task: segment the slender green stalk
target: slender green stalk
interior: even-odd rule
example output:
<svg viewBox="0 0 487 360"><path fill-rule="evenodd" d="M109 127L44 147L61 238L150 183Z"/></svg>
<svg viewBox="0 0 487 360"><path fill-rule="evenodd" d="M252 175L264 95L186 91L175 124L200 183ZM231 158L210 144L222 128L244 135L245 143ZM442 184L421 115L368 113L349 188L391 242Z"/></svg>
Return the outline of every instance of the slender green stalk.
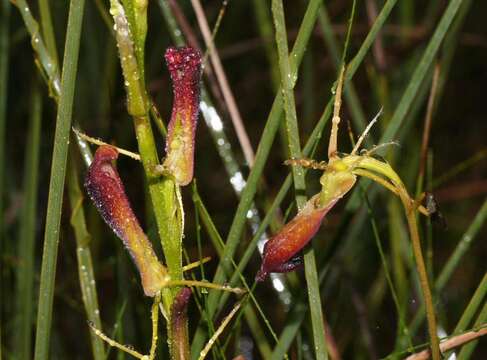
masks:
<svg viewBox="0 0 487 360"><path fill-rule="evenodd" d="M61 82L61 92L56 123L49 190L44 241L40 282L35 351L35 360L46 360L49 356L49 347L52 313L52 308L59 236L62 205L66 167L67 154L69 141L69 135L71 124L73 99L76 81L79 47L84 9L84 0L72 0L70 4Z"/></svg>
<svg viewBox="0 0 487 360"><path fill-rule="evenodd" d="M182 242L184 218L183 210L180 201L179 188L171 178L158 175L154 173L154 169L159 163L156 145L149 118L150 104L145 87L144 74L143 48L147 29L145 15L141 13L147 10L142 7L138 8L139 4L126 0L123 8L118 0L111 0L111 6L110 11L114 19L118 49L128 97L127 107L128 113L132 116L141 159L148 184L151 201L159 237L161 241L169 274L172 282L176 284L183 279L182 262ZM174 299L179 291L179 285L168 288L162 289L162 297L166 314L170 314ZM173 337L170 320L167 324L169 349L173 358L177 358L177 347L175 341L186 342ZM187 318L183 318L181 327L187 328ZM188 332L183 330L182 335Z"/></svg>
<svg viewBox="0 0 487 360"><path fill-rule="evenodd" d="M341 63L339 47L335 38L330 20L325 6L322 6L319 14L319 21L320 27L323 33L326 46L332 57L335 68L338 71L340 67ZM362 133L366 126L367 122L355 88L352 82L350 81L344 91L345 98L351 113L351 117L356 130L359 134ZM370 134L368 138L369 143L373 143L373 139Z"/></svg>
<svg viewBox="0 0 487 360"><path fill-rule="evenodd" d="M182 280L182 230L181 215L176 193L177 189L173 180L154 174L154 168L159 162L156 146L149 119L149 103L146 91L141 76L143 64L138 63L135 53L136 42L132 40L131 30L135 25L130 26L130 13L116 0L111 0L111 13L115 20L117 41L128 97L127 107L129 114L133 117L137 141L142 162L148 183L150 195L159 235L163 247L169 274L173 280ZM175 287L164 291L163 297L167 313L170 312L173 297L177 294L179 288Z"/></svg>
<svg viewBox="0 0 487 360"><path fill-rule="evenodd" d="M281 85L283 96L289 152L290 158L298 159L302 158L293 88L294 86L288 54L287 37L284 12L282 0L272 0L272 11L274 22L281 80ZM314 250L311 246L305 250L304 258L305 264L305 271L313 332L314 345L315 355L317 359L327 359L327 350L325 340L324 318L322 313L322 309ZM296 203L299 211L306 202L306 197L305 193L306 189L304 174L303 170L301 166L293 166L292 169L294 186L296 194Z"/></svg>
<svg viewBox="0 0 487 360"><path fill-rule="evenodd" d="M76 163L77 158L74 155L74 151L71 149L69 161L69 170L67 176L67 182L71 212L71 217L70 221L73 228L76 240L76 248L79 280L83 301L87 318L97 329L101 330L102 328L98 303L98 298L92 260L90 247L91 237L86 227L86 223L83 205L83 195L80 188ZM105 359L105 353L103 341L91 331L90 333L93 356L95 360L101 360Z"/></svg>
<svg viewBox="0 0 487 360"><path fill-rule="evenodd" d="M432 356L433 360L440 360L441 358L439 344L439 340L437 334L437 330L436 317L431 290L429 285L428 276L422 252L416 217L414 210L414 205L411 204L411 200L401 196L405 210L412 244L413 251L416 262L416 266L418 273L426 311Z"/></svg>
<svg viewBox="0 0 487 360"><path fill-rule="evenodd" d="M31 103L31 109L29 129L27 137L27 143L24 167L23 180L24 196L22 208L22 213L18 246L18 256L20 263L17 274L17 293L15 297L17 301L17 313L19 317L18 332L16 338L16 349L19 359L24 360L32 359L32 330L34 307L34 288L35 242L37 211L37 203L39 168L40 141L42 114L42 97L39 88L37 78L33 87Z"/></svg>

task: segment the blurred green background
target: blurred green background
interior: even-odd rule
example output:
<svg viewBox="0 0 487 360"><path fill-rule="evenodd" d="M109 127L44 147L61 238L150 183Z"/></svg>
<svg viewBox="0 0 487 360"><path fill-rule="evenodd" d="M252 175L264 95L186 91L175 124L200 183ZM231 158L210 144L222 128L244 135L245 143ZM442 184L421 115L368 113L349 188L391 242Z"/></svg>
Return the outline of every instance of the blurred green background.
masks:
<svg viewBox="0 0 487 360"><path fill-rule="evenodd" d="M431 277L436 279L462 239L469 247L456 264L444 287L434 292L436 309L443 336L452 333L479 285L484 294L481 300L485 313L486 231L482 226L486 215L487 171L487 123L485 119L487 72L487 3L483 1L463 1L431 65L406 110L405 119L395 137L400 145L387 148L387 156L414 195L418 189L418 175L422 154L428 154L423 188L434 193L447 224L447 229L421 221L421 234ZM49 180L57 108L35 63L36 56L19 10L6 0L2 0L0 32L2 40L0 54L4 72L0 74L0 148L1 204L0 209L1 355L6 359L27 359L32 357ZM380 358L407 348L375 240L380 240L406 323L411 323L421 302L402 208L393 196L374 185L369 214L363 198L358 206L345 207L345 202L331 212L314 241L321 281L321 297L327 324L343 359ZM369 146L378 141L401 102L419 61L448 5L454 1L438 0L424 1L398 0L355 75L344 100L339 148L346 153L351 149L348 130L356 136L382 107L384 112L369 138ZM212 28L221 12L221 22L215 35L215 43L254 152L256 150L280 81L270 0L232 0L222 9L222 1L202 1L207 20ZM126 96L107 2L96 0L85 3L72 120L87 134L132 151L138 151L132 121L126 111ZM83 203L89 233L101 319L106 333L141 350L150 345L150 301L143 296L136 271L121 243L102 222L92 204ZM250 171L235 131L228 108L214 75L202 77L228 140L219 140L201 116L197 130L195 172L198 192L224 241L233 222L238 203L239 174L245 179ZM324 0L304 55L294 92L301 140L304 145L331 97L352 6L352 1ZM77 246L70 222L71 211L66 190L62 213L50 343L52 359L86 359L94 357L78 279ZM150 1L145 75L148 91L164 120L169 119L172 101L171 85L162 54L180 34L168 25L168 17L181 26L181 15L187 22L182 32L188 39L188 30L205 53L206 48L190 1ZM282 302L269 280L253 292L278 337L298 323L286 351L291 359L314 358L303 272L298 272L287 279L288 300ZM252 327L243 316L223 336L211 358L232 358L241 353L248 359L270 358L264 346L276 346L260 316ZM273 143L253 201L263 219L290 169L282 164L288 157L286 133L282 127ZM201 217L192 205L193 191L191 186L183 191L186 213L185 250L192 261L202 254L214 259L203 268L209 280L218 265L218 255L204 228L196 226ZM152 239L157 238L140 164L123 156L117 165L136 213ZM357 1L347 59L352 61L385 1ZM62 59L66 31L69 2L49 1L58 55ZM294 44L308 1L284 1L289 49ZM284 199L266 234L273 234L294 212L292 191ZM439 79L433 95L430 138L426 153L420 150L435 69ZM253 234L251 222L241 237L235 258L237 264ZM261 261L257 251L243 273L251 284ZM307 178L307 196L319 192L319 172L310 172ZM82 177L86 170L73 137L70 146L78 173ZM317 160L326 159L328 123L314 155ZM200 316L200 308L190 303L190 328L193 335ZM411 338L415 346L428 340L425 322ZM487 358L486 342L482 340L470 359ZM161 157L164 153L164 138L152 124ZM28 2L34 18L41 19L39 3ZM371 232L371 220L375 221L380 239ZM112 349L110 358L125 358ZM292 317L301 316L302 323L291 322ZM201 236L202 249L198 250L197 233ZM162 253L155 239L156 252Z"/></svg>

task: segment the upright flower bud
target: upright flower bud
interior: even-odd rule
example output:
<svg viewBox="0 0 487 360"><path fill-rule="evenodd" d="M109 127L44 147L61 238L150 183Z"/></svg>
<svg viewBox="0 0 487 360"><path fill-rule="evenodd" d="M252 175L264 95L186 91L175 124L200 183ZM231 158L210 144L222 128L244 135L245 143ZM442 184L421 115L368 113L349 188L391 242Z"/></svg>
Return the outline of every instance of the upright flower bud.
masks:
<svg viewBox="0 0 487 360"><path fill-rule="evenodd" d="M148 296L155 296L166 279L166 270L158 260L149 240L143 231L131 207L117 170L112 163L118 158L118 151L110 146L100 146L97 150L92 163L85 179L85 187L89 196L95 205L104 220L121 240L129 252L139 271L144 292Z"/></svg>
<svg viewBox="0 0 487 360"><path fill-rule="evenodd" d="M166 145L166 157L163 165L167 172L173 176L177 184L183 186L189 184L193 178L195 133L199 109L199 98L200 94L199 85L201 74L201 55L198 51L190 47L175 48L171 47L166 50L165 59L169 70L173 85L173 92L174 96L171 119L169 124Z"/></svg>

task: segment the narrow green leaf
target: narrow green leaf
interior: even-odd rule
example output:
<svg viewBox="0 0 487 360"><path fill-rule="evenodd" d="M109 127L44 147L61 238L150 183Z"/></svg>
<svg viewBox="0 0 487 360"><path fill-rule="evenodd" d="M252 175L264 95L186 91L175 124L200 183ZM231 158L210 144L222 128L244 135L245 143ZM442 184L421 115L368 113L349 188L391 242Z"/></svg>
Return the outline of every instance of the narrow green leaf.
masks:
<svg viewBox="0 0 487 360"><path fill-rule="evenodd" d="M284 12L282 0L272 0L272 11L274 22L281 81L281 86L283 95L289 153L290 158L298 159L302 158L295 102L293 90L294 84L288 55L287 36ZM305 271L313 332L314 350L316 358L326 360L328 356L325 340L324 317L323 319L322 308L314 251L313 247L308 247L305 251L304 257L305 265ZM305 193L306 189L304 174L303 170L301 166L292 166L293 181L296 195L296 203L299 211L306 201L306 197Z"/></svg>
<svg viewBox="0 0 487 360"><path fill-rule="evenodd" d="M37 317L37 323L35 353L35 360L45 360L49 358L49 348L55 278L61 215L66 168L67 154L71 124L73 101L76 79L80 39L84 9L84 0L71 0L66 35L61 85L61 92L56 123L49 190L44 243L40 280L39 301Z"/></svg>

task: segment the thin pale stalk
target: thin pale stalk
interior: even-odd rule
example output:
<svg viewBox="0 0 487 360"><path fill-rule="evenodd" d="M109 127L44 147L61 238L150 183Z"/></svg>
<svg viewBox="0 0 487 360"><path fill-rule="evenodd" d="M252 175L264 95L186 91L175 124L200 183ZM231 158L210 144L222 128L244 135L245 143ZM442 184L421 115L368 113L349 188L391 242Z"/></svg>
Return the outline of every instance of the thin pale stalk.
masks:
<svg viewBox="0 0 487 360"><path fill-rule="evenodd" d="M61 92L56 122L48 200L45 232L41 271L36 335L35 360L46 360L49 356L49 348L55 278L59 236L63 195L66 169L66 165L72 114L73 99L75 87L82 22L84 11L84 0L71 0L66 35L66 39L61 82Z"/></svg>
<svg viewBox="0 0 487 360"><path fill-rule="evenodd" d="M224 98L229 113L246 160L249 166L252 167L254 160L254 152L246 131L243 121L234 96L229 84L219 56L213 40L211 32L203 9L200 0L191 0L192 5L196 15L198 23L204 39L207 48L208 48L210 60L215 71L216 78L218 82Z"/></svg>
<svg viewBox="0 0 487 360"><path fill-rule="evenodd" d="M471 358L471 356L475 349L478 344L479 340L475 339L463 347L459 354L457 358L457 360L466 360ZM485 302L483 307L479 315L476 320L474 325L475 327L479 327L481 326L485 328L487 325L486 323L487 319L487 302ZM484 328L484 333L486 332Z"/></svg>
<svg viewBox="0 0 487 360"><path fill-rule="evenodd" d="M325 42L327 48L332 57L333 62L337 71L338 71L341 62L339 49L328 14L325 6L322 6L320 10L319 19L320 28L321 28ZM344 90L345 100L348 104L351 114L351 118L357 132L362 133L365 128L367 123L365 115L353 83L350 81ZM373 138L370 134L367 139L368 143L373 143Z"/></svg>
<svg viewBox="0 0 487 360"><path fill-rule="evenodd" d="M29 129L27 137L27 143L24 167L22 214L20 222L20 232L18 246L18 258L20 262L17 274L17 293L15 297L17 301L17 313L19 317L19 323L17 328L16 345L16 350L19 359L23 360L32 359L32 329L34 309L34 302L35 246L38 195L38 190L40 142L42 115L42 97L39 89L39 85L36 78L33 88Z"/></svg>
<svg viewBox="0 0 487 360"><path fill-rule="evenodd" d="M432 354L432 358L435 360L440 360L441 358L438 338L437 333L436 313L434 308L432 295L429 283L427 270L425 264L422 252L418 229L416 216L414 212L414 205L412 205L410 199L405 197L401 196L404 205L412 244L413 251L416 263L416 268L418 273L425 306Z"/></svg>
<svg viewBox="0 0 487 360"><path fill-rule="evenodd" d="M441 351L444 353L449 350L468 344L470 344L475 341L475 342L479 341L477 339L482 336L487 335L487 327L480 328L482 329L467 332L457 336L451 337L441 342ZM430 358L430 350L424 350L424 351L409 356L404 360L426 360ZM444 358L448 359L451 358L445 355ZM467 348L467 346L464 347Z"/></svg>
<svg viewBox="0 0 487 360"><path fill-rule="evenodd" d="M455 328L452 334L459 334L466 330L471 322L474 316L483 302L487 291L487 273L486 273L480 283L480 284L469 302ZM445 358L450 359L451 353L445 354Z"/></svg>

